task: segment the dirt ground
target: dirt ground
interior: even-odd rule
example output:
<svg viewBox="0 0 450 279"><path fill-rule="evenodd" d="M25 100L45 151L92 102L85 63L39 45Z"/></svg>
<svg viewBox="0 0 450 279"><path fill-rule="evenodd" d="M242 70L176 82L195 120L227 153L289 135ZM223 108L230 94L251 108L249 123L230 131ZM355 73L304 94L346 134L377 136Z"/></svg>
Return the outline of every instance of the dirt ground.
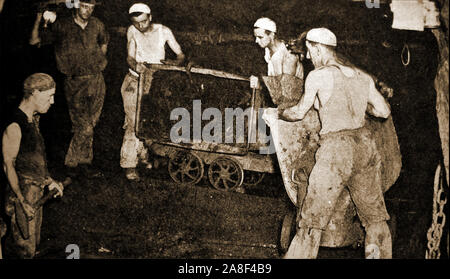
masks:
<svg viewBox="0 0 450 279"><path fill-rule="evenodd" d="M145 174L142 182L128 182L119 166L119 156L123 133L122 127L124 116L120 87L127 68L125 60L125 37L111 29L111 41L108 54L109 64L105 72L107 94L101 118L95 132L94 146L95 154L94 165L105 173L105 177L98 179L77 178L66 190L63 198L49 202L45 207L39 259L60 259L66 256L65 248L69 244L78 244L82 258L259 258L271 259L280 257L278 246L280 225L283 217L291 208L278 175L268 175L261 184L248 190L246 194L214 191L205 179L196 186L183 186L172 183L164 166L157 170L149 171L142 170ZM416 44L411 67L398 65L402 42L393 41L394 48L389 51L378 47L367 47L353 53L382 78L390 82L396 92L390 101L403 157L403 169L397 182L386 194L388 211L397 217L393 256L398 259L424 259L427 242L426 233L431 223L431 217L434 171L441 157L441 153L435 109L436 94L431 84L434 77L435 53L432 34L426 32L419 34L401 33L401 38ZM46 47L38 49L27 46L26 37L33 19L29 14L16 19L3 17L8 23L1 22L2 37L9 36L9 42L2 41L2 61L7 61L8 73L2 76L1 115L2 122L9 110L18 103L21 81L29 74L38 71L51 73L61 86L61 77L56 71L51 48ZM198 64L245 75L264 72L263 52L250 42L195 45L188 41L179 41L188 56L197 58ZM65 176L62 166L70 138L70 122L64 97L59 85L54 106L41 120L41 127L46 143L50 170L55 177L61 179ZM360 246L334 249L321 248L319 258L361 259L364 253ZM9 235L2 241L5 245L5 258L14 256L8 244L11 240ZM12 34L7 27L23 26L23 30ZM175 19L165 18L160 11L161 19L172 25ZM211 64L211 60L217 61L217 53L221 54L222 63ZM162 1L161 6L173 5L173 1ZM229 23L226 31L233 30L234 23ZM190 30L199 30L198 26L189 25ZM190 22L186 15L178 20ZM353 45L348 51L359 49ZM111 21L108 26L118 26ZM2 187L6 180L2 175ZM441 249L445 258L445 249Z"/></svg>

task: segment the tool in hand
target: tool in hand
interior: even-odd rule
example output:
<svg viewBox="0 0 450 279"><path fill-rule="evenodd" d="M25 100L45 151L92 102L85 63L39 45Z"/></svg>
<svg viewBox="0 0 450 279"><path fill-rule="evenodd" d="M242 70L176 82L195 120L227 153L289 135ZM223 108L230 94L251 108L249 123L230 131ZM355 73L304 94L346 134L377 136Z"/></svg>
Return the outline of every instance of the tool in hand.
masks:
<svg viewBox="0 0 450 279"><path fill-rule="evenodd" d="M30 237L29 232L29 222L34 218L31 216L27 216L21 203L17 200L15 203L15 207L16 211L15 212L17 225L24 239L28 239ZM46 194L33 205L33 209L37 210L56 194L59 192L56 188L50 191ZM67 177L62 183L62 184L64 188L73 182L70 177Z"/></svg>

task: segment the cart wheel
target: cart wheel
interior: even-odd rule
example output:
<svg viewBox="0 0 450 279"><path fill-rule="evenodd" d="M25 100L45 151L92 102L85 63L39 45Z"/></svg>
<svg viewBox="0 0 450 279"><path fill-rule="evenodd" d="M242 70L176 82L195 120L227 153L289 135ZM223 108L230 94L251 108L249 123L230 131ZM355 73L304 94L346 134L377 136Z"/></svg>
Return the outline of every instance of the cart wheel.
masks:
<svg viewBox="0 0 450 279"><path fill-rule="evenodd" d="M183 184L193 185L197 183L202 179L204 172L204 166L202 160L196 155L190 152L178 151L173 158L169 159L168 167L169 175L175 182Z"/></svg>
<svg viewBox="0 0 450 279"><path fill-rule="evenodd" d="M280 242L280 249L283 254L285 254L288 250L291 241L295 232L295 222L296 216L294 212L290 212L284 217L281 229Z"/></svg>
<svg viewBox="0 0 450 279"><path fill-rule="evenodd" d="M228 191L233 189L242 185L243 181L244 173L242 168L239 163L229 158L224 157L220 157L211 162L208 171L208 176L209 180L213 187L219 190Z"/></svg>
<svg viewBox="0 0 450 279"><path fill-rule="evenodd" d="M255 186L259 184L263 179L265 177L265 173L261 172L248 171L244 171L244 176L243 185L248 186Z"/></svg>

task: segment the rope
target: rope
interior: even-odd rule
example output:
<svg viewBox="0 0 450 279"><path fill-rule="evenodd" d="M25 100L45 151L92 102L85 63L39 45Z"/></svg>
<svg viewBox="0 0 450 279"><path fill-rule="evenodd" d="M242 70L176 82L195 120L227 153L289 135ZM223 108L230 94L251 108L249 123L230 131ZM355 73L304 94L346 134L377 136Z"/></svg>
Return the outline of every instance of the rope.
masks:
<svg viewBox="0 0 450 279"><path fill-rule="evenodd" d="M410 63L410 52L408 44L405 43L403 49L402 48L401 59L402 63L405 67L409 65ZM404 53L406 49L407 51L407 59L405 63L404 57Z"/></svg>

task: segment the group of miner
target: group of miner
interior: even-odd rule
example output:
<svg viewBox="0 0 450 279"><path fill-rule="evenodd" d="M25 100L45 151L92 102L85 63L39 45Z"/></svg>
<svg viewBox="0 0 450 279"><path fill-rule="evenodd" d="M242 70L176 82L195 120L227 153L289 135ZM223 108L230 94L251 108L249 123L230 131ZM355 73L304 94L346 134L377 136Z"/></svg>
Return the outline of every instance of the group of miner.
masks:
<svg viewBox="0 0 450 279"><path fill-rule="evenodd" d="M336 50L338 42L335 34L327 28L313 28L303 34L305 49L304 55L293 54L278 36L276 22L264 16L255 22L253 32L256 44L265 50L264 58L267 63L267 76L291 75L305 82L300 102L291 107L266 110L264 117L274 117L288 121L301 121L310 110L316 110L320 118L319 147L315 155L316 160L308 179L308 190L302 206L295 236L283 258L317 258L321 235L330 220L334 208L342 191L347 188L356 207L358 216L366 232L365 247L379 246L379 258L392 258L392 239L387 223L390 217L386 209L380 178L380 155L373 137L365 128L366 112L380 119L388 118L391 112L389 104L376 87L374 78L358 68L344 63L337 57ZM92 165L94 130L101 114L107 89L103 74L108 62L107 54L110 37L103 22L92 14L98 2L94 0L81 0L70 17L60 18L53 12L38 12L29 43L38 46L46 44L54 44L57 68L64 76L63 88L71 121L73 135L65 157L66 175L74 177L82 175L92 179L105 175ZM56 196L62 196L64 188L62 183L53 179L48 171L44 141L39 128L39 115L46 113L54 102L56 83L50 75L43 73L35 73L26 78L23 84L23 97L21 103L11 116L2 135L3 166L8 182L5 206L7 214L11 217L11 232L20 258L35 258L39 245L42 220L42 208L37 208L33 205L43 196L45 187L57 190ZM135 133L136 111L139 77L147 68L147 64L159 64L182 65L185 61L185 56L171 29L161 24L153 23L150 6L141 2L130 6L128 12L131 23L127 30L127 61L129 69L124 78L121 89L125 116L123 127L125 131L120 154L120 164L128 180L140 180L137 164L142 163L149 168L153 167L145 144L137 138ZM29 237L25 239L16 221L16 215L19 207L24 211L29 221ZM302 63L305 58L310 60L315 68L305 77ZM263 85L260 77L250 76L250 88L260 89ZM175 53L176 59L166 60L166 44ZM366 248L366 258L371 252Z"/></svg>

